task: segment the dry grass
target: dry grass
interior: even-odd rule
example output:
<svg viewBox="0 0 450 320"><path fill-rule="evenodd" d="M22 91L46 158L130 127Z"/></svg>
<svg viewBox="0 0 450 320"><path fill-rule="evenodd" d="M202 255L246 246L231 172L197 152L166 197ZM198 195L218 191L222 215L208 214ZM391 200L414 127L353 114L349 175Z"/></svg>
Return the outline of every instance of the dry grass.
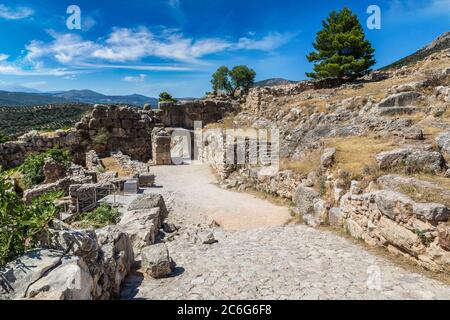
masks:
<svg viewBox="0 0 450 320"><path fill-rule="evenodd" d="M119 165L118 160L112 157L109 157L101 159L101 161L106 170L106 171L110 171L117 172L119 177L128 177L132 175L132 174L131 170L128 170Z"/></svg>
<svg viewBox="0 0 450 320"><path fill-rule="evenodd" d="M296 173L303 174L307 174L313 171L318 171L320 167L321 150L313 150L307 155L298 160L286 159L281 159L281 170L290 170Z"/></svg>
<svg viewBox="0 0 450 320"><path fill-rule="evenodd" d="M347 137L327 139L325 143L327 147L333 147L337 150L335 160L337 169L345 170L351 174L353 179L358 179L362 177L363 171L368 167L372 167L376 164L375 159L375 155L383 151L393 150L397 146L393 140L368 136L356 136L352 137Z"/></svg>
<svg viewBox="0 0 450 320"><path fill-rule="evenodd" d="M443 204L450 207L450 198L443 195L440 189L425 188L414 185L407 184L399 186L399 191L405 194L411 198L415 201L425 203L438 203Z"/></svg>

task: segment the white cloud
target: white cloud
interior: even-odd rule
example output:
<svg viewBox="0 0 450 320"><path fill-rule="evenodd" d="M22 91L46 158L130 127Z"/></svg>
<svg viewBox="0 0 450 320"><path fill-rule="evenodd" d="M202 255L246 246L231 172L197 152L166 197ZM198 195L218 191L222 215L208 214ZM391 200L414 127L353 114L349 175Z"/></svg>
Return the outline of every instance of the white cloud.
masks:
<svg viewBox="0 0 450 320"><path fill-rule="evenodd" d="M0 4L0 18L3 18L9 20L17 20L27 18L34 14L34 11L30 8L24 7L20 7L13 9L6 6L2 4Z"/></svg>
<svg viewBox="0 0 450 320"><path fill-rule="evenodd" d="M124 81L129 82L136 83L140 83L144 82L147 76L144 74L140 74L137 76L125 76L123 79Z"/></svg>
<svg viewBox="0 0 450 320"><path fill-rule="evenodd" d="M0 54L0 62L7 60L9 57L9 55L4 54Z"/></svg>
<svg viewBox="0 0 450 320"><path fill-rule="evenodd" d="M258 40L245 37L239 39L237 46L238 49L256 50L265 51L272 51L284 45L290 41L296 35L293 33L281 33L275 32L269 34L262 38Z"/></svg>
<svg viewBox="0 0 450 320"><path fill-rule="evenodd" d="M270 33L261 38L247 36L234 41L215 38L203 38L198 40L184 36L178 29L162 29L159 33L155 33L144 27L135 29L125 28L114 28L110 34L95 41L85 40L80 34L72 33L59 33L52 30L47 30L53 39L49 42L33 40L26 45L25 57L15 65L2 63L0 73L8 74L21 73L27 74L43 72L67 75L74 70L91 71L101 69L121 69L153 71L189 71L206 64L202 59L210 55L239 50L255 50L267 52L273 51L285 44L296 35L291 33ZM148 64L144 62L146 58L156 58L173 62L161 64ZM43 65L58 65L60 68L46 69Z"/></svg>

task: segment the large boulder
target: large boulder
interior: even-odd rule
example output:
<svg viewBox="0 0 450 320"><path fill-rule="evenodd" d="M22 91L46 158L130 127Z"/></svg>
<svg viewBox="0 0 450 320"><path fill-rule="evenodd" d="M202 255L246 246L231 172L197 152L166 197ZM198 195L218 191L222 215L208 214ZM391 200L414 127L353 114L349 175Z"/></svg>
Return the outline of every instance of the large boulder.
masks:
<svg viewBox="0 0 450 320"><path fill-rule="evenodd" d="M54 250L40 249L30 251L12 261L4 267L0 269L0 299L22 299L26 298L47 299L84 300L92 299L93 280L90 274L87 266L81 258L67 255L63 252Z"/></svg>
<svg viewBox="0 0 450 320"><path fill-rule="evenodd" d="M450 131L447 131L442 133L436 138L436 142L443 153L449 157L450 157Z"/></svg>
<svg viewBox="0 0 450 320"><path fill-rule="evenodd" d="M134 263L134 253L132 243L128 235L114 226L109 226L95 231L101 248L103 261L101 270L97 273L98 281L96 284L95 293L97 299L109 299L118 296L120 292L120 288L123 281L130 271L132 266Z"/></svg>
<svg viewBox="0 0 450 320"><path fill-rule="evenodd" d="M132 243L134 251L137 255L143 247L150 245L154 243L157 235L164 219L164 218L161 214L161 209L157 206L156 208L135 210L126 212L121 219L117 226L121 231L128 234Z"/></svg>
<svg viewBox="0 0 450 320"><path fill-rule="evenodd" d="M393 150L377 154L375 158L380 169L385 170L397 167L404 167L407 172L425 172L440 173L446 168L444 159L441 153L424 150L403 148Z"/></svg>
<svg viewBox="0 0 450 320"><path fill-rule="evenodd" d="M378 107L382 108L387 107L402 107L410 105L415 103L421 96L421 94L417 92L413 91L408 91L410 92L404 92L393 94L387 97L381 101L378 105Z"/></svg>
<svg viewBox="0 0 450 320"><path fill-rule="evenodd" d="M156 208L156 207L160 208L160 213L162 218L161 222L168 217L168 211L163 197L159 194L147 194L142 196L141 196L136 199L129 205L128 210L131 211L147 209Z"/></svg>
<svg viewBox="0 0 450 320"><path fill-rule="evenodd" d="M332 166L335 160L336 149L334 148L326 148L322 154L320 161L321 161L321 166L326 168Z"/></svg>
<svg viewBox="0 0 450 320"><path fill-rule="evenodd" d="M302 215L314 214L314 201L320 197L319 193L313 189L308 187L300 186L299 186L296 191L294 195L293 200L299 211Z"/></svg>
<svg viewBox="0 0 450 320"><path fill-rule="evenodd" d="M141 253L142 259L141 267L145 273L156 279L161 278L167 277L172 271L175 266L169 255L169 252L165 244L156 244L143 248Z"/></svg>

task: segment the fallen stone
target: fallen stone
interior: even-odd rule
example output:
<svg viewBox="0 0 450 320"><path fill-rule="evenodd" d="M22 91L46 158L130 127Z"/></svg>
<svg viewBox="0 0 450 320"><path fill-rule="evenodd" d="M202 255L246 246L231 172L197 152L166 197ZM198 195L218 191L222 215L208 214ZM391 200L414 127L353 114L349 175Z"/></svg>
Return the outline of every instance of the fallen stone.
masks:
<svg viewBox="0 0 450 320"><path fill-rule="evenodd" d="M148 195L141 196L134 200L130 205L128 209L128 210L132 211L134 210L149 209L157 207L160 208L161 212L160 213L163 218L163 220L167 218L168 214L164 199L161 194L146 194Z"/></svg>
<svg viewBox="0 0 450 320"><path fill-rule="evenodd" d="M320 196L318 192L311 188L302 186L299 186L296 191L293 198L293 201L299 210L302 215L309 215L307 214L313 215L314 213L314 200L318 198Z"/></svg>
<svg viewBox="0 0 450 320"><path fill-rule="evenodd" d="M158 207L150 209L144 209L129 211L124 214L120 221L116 226L117 228L128 235L132 243L134 251L138 255L141 249L154 243L162 222L161 210Z"/></svg>
<svg viewBox="0 0 450 320"><path fill-rule="evenodd" d="M141 267L146 274L156 279L167 277L172 272L174 265L170 258L168 249L165 244L157 244L149 246L142 249L141 254L142 260Z"/></svg>
<svg viewBox="0 0 450 320"><path fill-rule="evenodd" d="M329 148L325 149L321 157L321 166L326 168L331 166L334 162L335 158L336 150L335 148Z"/></svg>
<svg viewBox="0 0 450 320"><path fill-rule="evenodd" d="M436 203L415 203L413 206L414 213L419 216L431 222L435 222L448 221L450 214L450 210L444 205Z"/></svg>
<svg viewBox="0 0 450 320"><path fill-rule="evenodd" d="M403 92L391 95L382 100L377 106L382 108L384 107L405 106L410 105L415 102L421 97L420 93L413 91L409 91L411 92Z"/></svg>
<svg viewBox="0 0 450 320"><path fill-rule="evenodd" d="M205 235L201 236L202 245L203 244L213 244L218 242L218 240L216 240L214 234L211 232Z"/></svg>

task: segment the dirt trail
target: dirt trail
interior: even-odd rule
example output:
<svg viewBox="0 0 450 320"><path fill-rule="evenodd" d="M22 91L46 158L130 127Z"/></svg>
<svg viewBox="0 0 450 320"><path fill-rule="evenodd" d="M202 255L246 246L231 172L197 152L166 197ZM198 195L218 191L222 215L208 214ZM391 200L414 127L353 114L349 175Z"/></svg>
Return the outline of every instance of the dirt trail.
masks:
<svg viewBox="0 0 450 320"><path fill-rule="evenodd" d="M225 190L219 187L214 176L208 166L202 165L186 165L182 166L174 166L152 167L152 172L156 173L156 181L157 185L161 185L161 192L164 194L170 194L173 202L174 210L183 210L185 218L190 220L201 219L204 223L206 219L214 219L224 230L243 230L284 225L291 218L287 208L270 203L249 194Z"/></svg>
<svg viewBox="0 0 450 320"><path fill-rule="evenodd" d="M181 227L178 235L168 234L166 240L171 257L178 263L175 272L168 278L155 280L136 270L125 281L121 295L122 299L448 299L450 295L450 286L398 266L388 259L372 253L361 246L332 232L314 229L304 225L283 225L289 218L288 210L253 196L219 188L209 168L204 166L168 166L151 168L157 177L157 183L162 187L146 191L162 193L170 210L169 219ZM218 242L211 245L203 244L201 236L212 231ZM219 222L224 228L211 228L209 224L212 218Z"/></svg>

